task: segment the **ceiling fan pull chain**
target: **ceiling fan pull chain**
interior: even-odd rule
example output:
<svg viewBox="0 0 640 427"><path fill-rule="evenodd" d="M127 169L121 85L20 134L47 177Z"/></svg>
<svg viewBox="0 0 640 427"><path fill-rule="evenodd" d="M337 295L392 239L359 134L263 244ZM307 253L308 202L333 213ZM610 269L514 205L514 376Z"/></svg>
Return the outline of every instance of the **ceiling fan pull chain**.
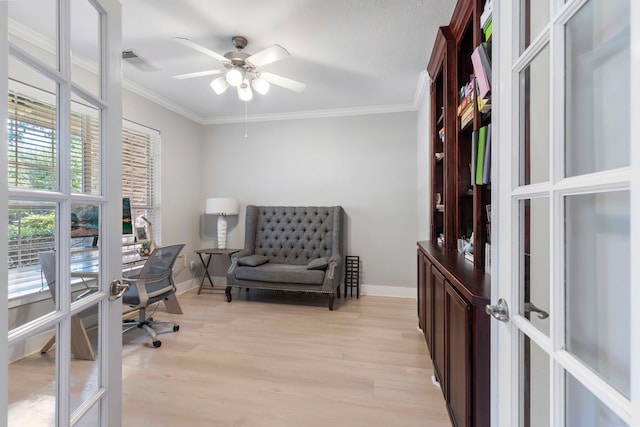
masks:
<svg viewBox="0 0 640 427"><path fill-rule="evenodd" d="M245 102L245 133L244 138L247 139L248 137L248 117L247 113L248 107L248 102Z"/></svg>

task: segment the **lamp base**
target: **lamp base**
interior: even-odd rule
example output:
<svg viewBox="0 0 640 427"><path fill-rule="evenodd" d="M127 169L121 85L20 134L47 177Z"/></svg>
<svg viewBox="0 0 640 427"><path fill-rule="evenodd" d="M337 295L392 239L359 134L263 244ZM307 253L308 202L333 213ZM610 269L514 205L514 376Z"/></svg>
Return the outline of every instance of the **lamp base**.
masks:
<svg viewBox="0 0 640 427"><path fill-rule="evenodd" d="M219 215L217 221L217 245L218 249L226 249L227 241L227 220L225 215Z"/></svg>

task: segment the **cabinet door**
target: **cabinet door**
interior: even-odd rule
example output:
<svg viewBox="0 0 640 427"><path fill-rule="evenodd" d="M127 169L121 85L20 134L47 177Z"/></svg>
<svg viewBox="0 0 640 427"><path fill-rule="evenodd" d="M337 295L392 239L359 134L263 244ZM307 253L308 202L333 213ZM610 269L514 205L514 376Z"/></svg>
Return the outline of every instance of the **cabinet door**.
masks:
<svg viewBox="0 0 640 427"><path fill-rule="evenodd" d="M426 328L425 316L426 300L425 302L426 281L427 273L425 269L426 261L426 256L418 249L417 258L417 304L418 324L420 329L422 330L426 338L426 333L425 326Z"/></svg>
<svg viewBox="0 0 640 427"><path fill-rule="evenodd" d="M445 365L445 278L436 268L432 266L431 271L433 290L433 323L432 328L433 334L433 338L432 342L433 350L432 356L435 373L441 385L443 391L446 397L446 388Z"/></svg>
<svg viewBox="0 0 640 427"><path fill-rule="evenodd" d="M446 389L445 396L454 425L458 427L471 425L470 390L470 373L471 373L469 356L470 352L470 305L458 293L449 282L445 281L445 314L447 321L445 326L446 370Z"/></svg>
<svg viewBox="0 0 640 427"><path fill-rule="evenodd" d="M433 299L433 282L431 270L431 263L425 255L424 260L425 281L424 294L425 303L424 308L425 317L424 315L424 326L423 330L431 358L433 358L433 312L434 308Z"/></svg>

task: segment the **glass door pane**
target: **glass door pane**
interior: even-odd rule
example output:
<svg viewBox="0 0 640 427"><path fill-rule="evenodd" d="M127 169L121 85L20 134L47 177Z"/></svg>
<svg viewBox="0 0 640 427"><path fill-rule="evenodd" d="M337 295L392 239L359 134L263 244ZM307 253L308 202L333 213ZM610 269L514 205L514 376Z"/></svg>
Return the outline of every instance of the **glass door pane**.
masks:
<svg viewBox="0 0 640 427"><path fill-rule="evenodd" d="M548 44L537 54L531 62L520 74L520 106L519 110L520 118L520 186L549 181L549 147L550 125L549 121L550 83L550 49Z"/></svg>
<svg viewBox="0 0 640 427"><path fill-rule="evenodd" d="M629 302L630 290L631 243L629 238L630 228L630 194L627 190L607 193L574 195L565 197L565 248L566 326L566 349L577 357L628 398L630 394L630 307Z"/></svg>
<svg viewBox="0 0 640 427"><path fill-rule="evenodd" d="M565 29L566 71L565 75L566 125L565 176L574 176L628 166L630 156L630 128L629 124L630 106L633 80L630 75L630 25L629 0L591 0L578 11L567 24Z"/></svg>

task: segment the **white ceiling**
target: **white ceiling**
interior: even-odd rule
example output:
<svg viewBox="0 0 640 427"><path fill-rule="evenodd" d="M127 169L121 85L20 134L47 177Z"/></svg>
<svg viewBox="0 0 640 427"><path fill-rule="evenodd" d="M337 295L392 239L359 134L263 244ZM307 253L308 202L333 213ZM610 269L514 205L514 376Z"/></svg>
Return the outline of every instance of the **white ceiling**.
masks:
<svg viewBox="0 0 640 427"><path fill-rule="evenodd" d="M173 80L172 75L221 68L217 61L174 41L175 36L187 38L221 54L234 49L230 37L239 34L248 38L247 53L255 53L274 44L279 44L288 50L292 56L261 68L307 84L306 91L298 93L273 85L266 95L255 94L247 106L249 116L346 114L361 111L400 111L414 108L421 71L425 70L438 27L449 22L456 0L269 0L123 0L123 49L131 49L161 67L161 71L144 73L125 63L123 67L126 79L187 110L202 122L231 121L235 118L244 118L246 104L231 90L217 96L208 85L216 76L208 76L186 80Z"/></svg>
<svg viewBox="0 0 640 427"><path fill-rule="evenodd" d="M147 96L188 117L203 123L245 120L245 105L250 119L274 119L280 117L302 117L414 110L420 93L427 64L438 27L449 22L456 0L126 0L122 0L122 29L123 49L133 49L136 53L162 68L158 72L143 72L127 63L123 64L125 86ZM247 53L255 53L277 43L288 50L291 56L260 69L306 83L306 91L298 93L273 85L266 95L255 94L248 104L238 99L234 90L217 96L209 86L215 75L185 80L173 79L173 75L221 68L221 63L172 40L176 37L187 38L220 54L234 50L231 39L235 34L248 38ZM10 2L9 17L45 34L55 29L55 9L51 9L49 0ZM79 54L88 43L87 49L95 51L97 32L90 29L95 21L83 0L73 0L72 5L72 40Z"/></svg>

